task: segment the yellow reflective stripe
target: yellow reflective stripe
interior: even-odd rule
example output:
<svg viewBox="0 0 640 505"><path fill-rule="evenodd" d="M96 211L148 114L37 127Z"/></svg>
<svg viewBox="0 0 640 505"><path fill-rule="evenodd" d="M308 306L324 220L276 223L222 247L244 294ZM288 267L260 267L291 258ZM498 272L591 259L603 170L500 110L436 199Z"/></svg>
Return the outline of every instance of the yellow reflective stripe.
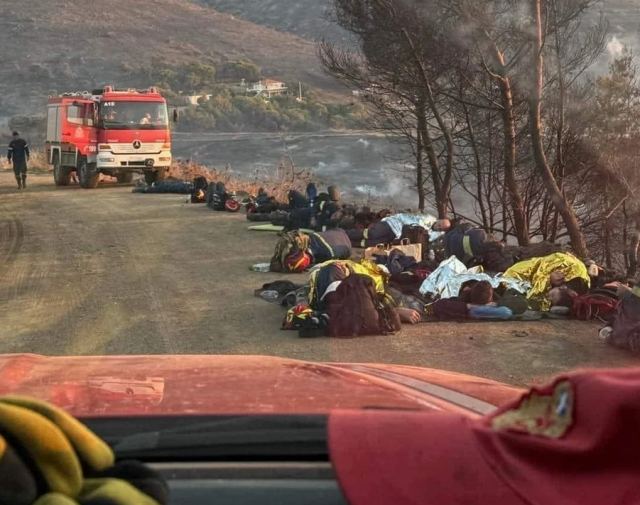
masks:
<svg viewBox="0 0 640 505"><path fill-rule="evenodd" d="M363 232L363 239L361 242L361 247L366 247L366 243L368 239L369 233L369 228L366 228Z"/></svg>
<svg viewBox="0 0 640 505"><path fill-rule="evenodd" d="M473 251L471 245L471 238L468 236L464 236L463 239L463 248L465 255L469 257L473 257L474 256Z"/></svg>

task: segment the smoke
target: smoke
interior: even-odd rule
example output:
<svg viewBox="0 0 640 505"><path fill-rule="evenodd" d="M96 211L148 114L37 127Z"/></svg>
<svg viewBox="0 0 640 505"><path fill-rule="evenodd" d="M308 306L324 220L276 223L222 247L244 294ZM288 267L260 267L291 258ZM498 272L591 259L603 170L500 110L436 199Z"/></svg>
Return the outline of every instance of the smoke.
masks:
<svg viewBox="0 0 640 505"><path fill-rule="evenodd" d="M611 40L607 43L607 50L609 54L612 58L617 58L621 56L624 51L625 45L616 37L618 36L613 36Z"/></svg>

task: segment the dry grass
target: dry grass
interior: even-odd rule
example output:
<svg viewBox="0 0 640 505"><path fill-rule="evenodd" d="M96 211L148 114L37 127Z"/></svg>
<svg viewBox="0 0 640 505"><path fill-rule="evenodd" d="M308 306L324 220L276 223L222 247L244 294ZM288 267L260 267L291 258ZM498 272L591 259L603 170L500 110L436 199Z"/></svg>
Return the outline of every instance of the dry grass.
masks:
<svg viewBox="0 0 640 505"><path fill-rule="evenodd" d="M40 150L33 150L32 148L30 158L28 164L28 170L36 172L47 172L51 170L51 166L47 162L46 157L44 151ZM7 170L12 168L12 164L8 160L2 152L3 155L0 159L0 169Z"/></svg>
<svg viewBox="0 0 640 505"><path fill-rule="evenodd" d="M192 181L199 176L205 177L208 181L223 182L229 191L244 192L255 196L260 188L264 188L270 196L274 196L281 201L287 201L287 192L292 189L304 192L308 183L314 179L310 171L294 167L287 159L283 159L271 174L262 173L250 178L242 178L230 170L211 168L201 164L192 162L176 162L170 169L169 176L174 179ZM32 150L28 166L29 172L49 172L53 169L47 162L44 150ZM0 170L9 170L13 167L4 155L0 159Z"/></svg>
<svg viewBox="0 0 640 505"><path fill-rule="evenodd" d="M221 170L192 162L179 162L173 165L170 171L170 177L182 180L191 180L200 176L205 177L208 181L223 182L228 190L256 195L260 188L264 188L267 193L280 201L287 201L287 191L292 189L304 192L308 183L314 179L310 171L296 168L289 160L283 158L272 174L257 174L251 178L243 178L227 169Z"/></svg>

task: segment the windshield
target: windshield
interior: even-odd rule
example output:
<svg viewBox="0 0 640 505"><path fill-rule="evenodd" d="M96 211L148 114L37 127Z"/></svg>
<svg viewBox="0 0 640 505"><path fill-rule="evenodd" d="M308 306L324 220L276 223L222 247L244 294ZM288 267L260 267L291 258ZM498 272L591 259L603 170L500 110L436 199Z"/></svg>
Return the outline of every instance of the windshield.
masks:
<svg viewBox="0 0 640 505"><path fill-rule="evenodd" d="M473 419L486 416L533 386L578 369L640 367L640 0L35 0L0 3L0 356L0 464L2 468L2 395L25 395L52 402L80 419L139 417L132 451L145 441L146 418L160 419L163 442L197 444L200 429L216 448L218 424L202 424L197 417L259 416L233 436L232 444L248 443L245 434L269 416L331 416L334 411L444 413ZM543 400L521 415L567 411ZM557 426L558 419L537 419L522 425Z"/></svg>
<svg viewBox="0 0 640 505"><path fill-rule="evenodd" d="M168 124L167 108L165 102L131 101L105 101L100 104L99 111L100 124L103 129L140 129L145 130L166 129Z"/></svg>

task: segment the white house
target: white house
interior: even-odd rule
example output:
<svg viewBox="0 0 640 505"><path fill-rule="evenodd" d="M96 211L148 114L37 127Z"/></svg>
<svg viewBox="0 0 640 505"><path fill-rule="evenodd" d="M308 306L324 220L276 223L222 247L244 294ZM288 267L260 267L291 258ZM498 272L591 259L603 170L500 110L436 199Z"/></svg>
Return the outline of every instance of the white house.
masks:
<svg viewBox="0 0 640 505"><path fill-rule="evenodd" d="M257 96L264 96L268 98L286 93L287 89L286 84L280 81L269 79L265 79L249 84L246 89L247 94L251 94Z"/></svg>
<svg viewBox="0 0 640 505"><path fill-rule="evenodd" d="M202 99L206 101L210 100L212 96L211 94L203 94L199 95L189 95L185 97L188 101L190 105L194 105L195 106L199 105L199 100Z"/></svg>

